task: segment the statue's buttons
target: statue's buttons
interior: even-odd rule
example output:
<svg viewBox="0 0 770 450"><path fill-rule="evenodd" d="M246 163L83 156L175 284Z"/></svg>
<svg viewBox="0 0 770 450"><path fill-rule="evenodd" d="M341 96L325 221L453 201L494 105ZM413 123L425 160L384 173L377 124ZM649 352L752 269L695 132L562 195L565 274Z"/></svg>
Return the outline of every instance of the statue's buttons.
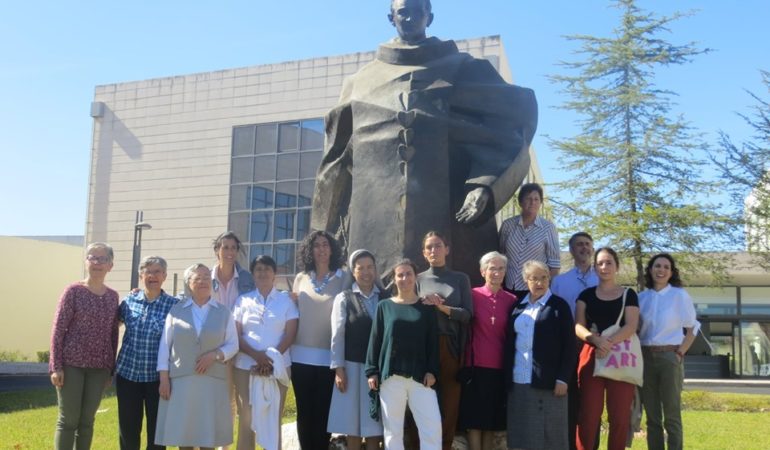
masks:
<svg viewBox="0 0 770 450"><path fill-rule="evenodd" d="M400 157L404 161L410 161L415 156L416 151L414 147L402 144L399 144L398 149L398 153Z"/></svg>
<svg viewBox="0 0 770 450"><path fill-rule="evenodd" d="M416 110L412 110L408 111L397 111L397 119L400 125L406 128L410 127L416 119Z"/></svg>
<svg viewBox="0 0 770 450"><path fill-rule="evenodd" d="M415 133L413 128L405 128L399 131L399 138L401 142L402 143L408 146L411 146L413 142Z"/></svg>

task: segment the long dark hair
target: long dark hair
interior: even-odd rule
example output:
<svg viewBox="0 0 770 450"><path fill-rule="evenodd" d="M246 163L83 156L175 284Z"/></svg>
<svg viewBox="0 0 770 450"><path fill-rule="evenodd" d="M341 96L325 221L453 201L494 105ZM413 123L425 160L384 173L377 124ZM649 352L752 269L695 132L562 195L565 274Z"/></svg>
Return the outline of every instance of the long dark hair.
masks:
<svg viewBox="0 0 770 450"><path fill-rule="evenodd" d="M667 253L659 253L650 258L646 266L644 277L645 277L645 286L648 288L653 288L654 284L651 271L656 259L661 258L667 259L671 266L671 277L668 283L675 287L682 287L683 285L678 268L673 257Z"/></svg>
<svg viewBox="0 0 770 450"><path fill-rule="evenodd" d="M343 258L342 251L338 243L331 234L325 231L316 230L308 234L299 246L296 260L299 271L308 273L316 270L315 262L313 258L313 246L316 240L319 236L323 236L328 240L331 250L329 265L330 271L335 271L343 266Z"/></svg>

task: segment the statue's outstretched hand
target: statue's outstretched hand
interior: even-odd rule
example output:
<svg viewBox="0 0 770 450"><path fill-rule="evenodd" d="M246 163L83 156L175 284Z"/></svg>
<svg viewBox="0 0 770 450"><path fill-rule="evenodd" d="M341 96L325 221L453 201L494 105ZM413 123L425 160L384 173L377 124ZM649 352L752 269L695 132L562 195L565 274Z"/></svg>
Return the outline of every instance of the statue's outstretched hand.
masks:
<svg viewBox="0 0 770 450"><path fill-rule="evenodd" d="M456 215L457 221L461 223L470 224L480 217L486 207L489 197L488 191L482 187L478 187L468 193L466 197L463 205Z"/></svg>

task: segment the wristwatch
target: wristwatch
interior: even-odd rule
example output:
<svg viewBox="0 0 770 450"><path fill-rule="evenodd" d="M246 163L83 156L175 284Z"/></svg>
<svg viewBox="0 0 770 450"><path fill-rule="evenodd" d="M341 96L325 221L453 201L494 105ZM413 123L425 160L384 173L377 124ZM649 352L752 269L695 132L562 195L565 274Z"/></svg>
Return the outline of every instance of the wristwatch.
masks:
<svg viewBox="0 0 770 450"><path fill-rule="evenodd" d="M220 350L216 350L215 353L215 358L216 360L221 362L224 361L224 355Z"/></svg>

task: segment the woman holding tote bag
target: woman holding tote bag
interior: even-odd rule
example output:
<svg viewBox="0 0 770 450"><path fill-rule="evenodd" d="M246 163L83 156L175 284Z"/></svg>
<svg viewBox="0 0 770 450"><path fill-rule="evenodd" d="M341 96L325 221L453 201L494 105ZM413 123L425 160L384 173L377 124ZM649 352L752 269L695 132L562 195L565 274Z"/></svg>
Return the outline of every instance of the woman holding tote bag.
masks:
<svg viewBox="0 0 770 450"><path fill-rule="evenodd" d="M577 337L587 343L581 352L578 367L578 382L581 408L578 415L577 438L577 450L592 450L595 446L596 434L604 407L605 390L610 428L608 443L608 450L624 450L631 416L631 406L636 388L635 384L595 375L595 366L610 355L616 343L623 346L625 341L636 333L639 317L638 299L635 291L621 286L617 283L616 278L619 268L619 257L613 249L606 247L598 250L594 257L595 270L599 278L599 286L585 290L578 296L576 307L576 320L575 329ZM617 323L620 329L609 329Z"/></svg>

